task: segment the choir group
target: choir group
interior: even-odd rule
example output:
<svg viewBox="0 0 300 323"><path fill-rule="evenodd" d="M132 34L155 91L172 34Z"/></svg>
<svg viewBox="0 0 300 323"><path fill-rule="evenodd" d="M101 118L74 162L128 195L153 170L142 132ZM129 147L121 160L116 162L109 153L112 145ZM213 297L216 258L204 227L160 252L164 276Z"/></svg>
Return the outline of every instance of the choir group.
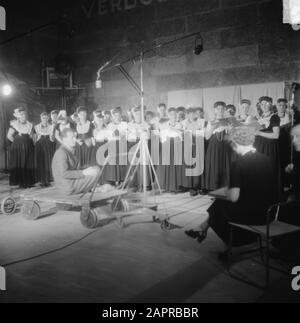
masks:
<svg viewBox="0 0 300 323"><path fill-rule="evenodd" d="M160 156L160 162L155 166L161 188L165 191L176 192L189 189L192 195L201 194L228 185L230 174L230 165L236 156L229 139L230 130L241 125L248 125L255 128L255 147L257 151L269 157L272 161L272 171L275 179L279 198L285 185L289 184L284 175L286 166L290 163L290 131L293 115L286 99L278 99L276 105L273 104L273 99L265 96L260 98L259 102L253 110L250 101L245 99L241 101L238 108L231 104L227 105L223 102L216 102L213 108L214 116L213 120L208 120L203 108L186 108L182 107L174 108L169 108L163 103L157 107L157 114L151 111L145 110L145 117L142 121L141 106L130 109L125 116L120 107L110 110L95 110L90 120L86 107L79 107L72 116L67 116L66 111L52 110L50 116L44 112L40 115L40 123L34 126L27 118L26 109L18 108L14 110L14 120L11 121L7 137L9 141L9 163L10 185L25 188L30 187L37 183L47 187L52 181L51 161L56 150L62 143L61 135L64 129L73 128L77 135L77 142L74 153L83 169L87 167L97 165L97 150L106 143L113 141L119 141L122 136L126 136L128 150L139 141L142 134L153 132L159 139L161 147L166 139L172 142L168 151L169 164L160 163L165 156ZM173 142L180 140L184 146L183 134L190 131L195 139L198 135L204 137L203 160L203 172L195 176L187 176L186 170L192 166L184 164L180 165L176 164L177 154L184 154L184 149L177 149ZM116 165L107 164L100 181L117 184L123 182L130 166L119 163L117 158ZM202 141L193 140L189 148L195 158L196 145ZM120 155L118 148L116 153ZM254 109L255 113L250 114ZM149 146L151 152L151 142Z"/></svg>

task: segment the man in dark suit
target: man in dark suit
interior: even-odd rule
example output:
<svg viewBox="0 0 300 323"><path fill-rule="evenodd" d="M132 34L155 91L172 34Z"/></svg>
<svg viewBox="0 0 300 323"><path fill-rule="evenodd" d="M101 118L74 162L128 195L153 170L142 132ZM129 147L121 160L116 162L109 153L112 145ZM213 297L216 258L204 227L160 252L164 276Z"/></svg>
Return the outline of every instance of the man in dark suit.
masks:
<svg viewBox="0 0 300 323"><path fill-rule="evenodd" d="M76 135L73 129L68 128L63 130L61 135L63 144L57 150L54 155L52 162L52 171L55 185L58 190L67 195L78 194L82 193L87 192L93 188L97 179L97 176L99 169L98 167L90 167L84 170L80 169L78 160L74 154L74 149L76 145Z"/></svg>

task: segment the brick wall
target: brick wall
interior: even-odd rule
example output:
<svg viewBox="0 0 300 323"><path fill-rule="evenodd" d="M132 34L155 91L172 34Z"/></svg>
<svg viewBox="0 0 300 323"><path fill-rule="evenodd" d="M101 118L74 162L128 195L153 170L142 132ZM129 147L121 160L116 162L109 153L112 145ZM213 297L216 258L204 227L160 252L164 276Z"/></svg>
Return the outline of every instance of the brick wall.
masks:
<svg viewBox="0 0 300 323"><path fill-rule="evenodd" d="M87 91L82 93L81 101L96 105L111 107L117 105L127 107L138 104L138 96L118 70L113 70L102 75L103 85L102 90L95 90L96 69L115 56L115 63L125 60L152 46L189 33L200 31L203 37L205 49L200 56L193 55L194 39L188 39L160 49L147 55L145 62L145 82L146 104L152 107L160 101L166 100L168 91L240 84L269 82L299 79L300 61L300 31L295 33L289 25L282 25L282 0L126 0L101 0L93 1L84 0L74 2L67 12L74 23L75 35L72 39L65 39L64 48L72 54L75 62L75 79L79 84L87 87ZM37 57L40 53L50 56L55 54L55 42L52 38L52 43L45 40L34 48ZM138 62L131 62L124 65L135 79L139 81ZM36 71L33 61L31 69Z"/></svg>
<svg viewBox="0 0 300 323"><path fill-rule="evenodd" d="M168 91L239 84L256 83L275 81L298 80L300 64L300 32L293 31L290 26L282 24L282 0L166 0L161 2L153 0L150 6L139 5L134 9L100 16L96 14L90 18L84 17L85 21L80 34L69 43L75 58L77 80L83 83L93 82L89 87L88 96L97 103L110 106L117 105L128 106L137 104L138 98L134 91L121 74L117 70L103 74L103 87L100 91L94 89L95 72L106 61L117 55L115 62L121 61L137 53L141 50L185 34L201 31L204 41L205 51L199 56L193 55L194 40L193 38L168 46L150 54L145 61L145 81L146 103L151 106L166 98ZM138 80L138 64L131 62L124 66Z"/></svg>

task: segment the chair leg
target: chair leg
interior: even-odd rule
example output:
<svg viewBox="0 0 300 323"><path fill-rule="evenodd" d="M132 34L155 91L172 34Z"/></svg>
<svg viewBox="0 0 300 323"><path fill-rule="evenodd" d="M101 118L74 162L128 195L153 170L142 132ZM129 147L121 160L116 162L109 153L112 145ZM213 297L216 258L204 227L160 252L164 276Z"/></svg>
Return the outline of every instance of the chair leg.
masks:
<svg viewBox="0 0 300 323"><path fill-rule="evenodd" d="M229 240L228 251L228 255L227 268L228 272L230 272L232 257L232 252L233 236L233 226L230 226L230 233Z"/></svg>
<svg viewBox="0 0 300 323"><path fill-rule="evenodd" d="M269 287L270 273L270 260L269 258L270 254L269 256L270 246L270 239L266 239L266 289L270 288Z"/></svg>
<svg viewBox="0 0 300 323"><path fill-rule="evenodd" d="M262 263L265 263L264 254L263 250L264 250L262 241L262 237L260 235L258 236L258 240L260 251L260 256Z"/></svg>

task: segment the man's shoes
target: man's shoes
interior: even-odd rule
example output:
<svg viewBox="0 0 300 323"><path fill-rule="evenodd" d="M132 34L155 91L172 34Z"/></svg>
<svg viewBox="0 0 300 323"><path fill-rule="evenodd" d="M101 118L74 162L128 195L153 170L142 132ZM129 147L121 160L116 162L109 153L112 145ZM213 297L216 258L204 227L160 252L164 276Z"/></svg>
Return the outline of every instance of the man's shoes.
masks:
<svg viewBox="0 0 300 323"><path fill-rule="evenodd" d="M201 190L198 190L199 195L207 195L208 194L208 190L204 189L199 189Z"/></svg>
<svg viewBox="0 0 300 323"><path fill-rule="evenodd" d="M193 197L198 195L198 191L193 189L191 190L190 191L190 196Z"/></svg>

